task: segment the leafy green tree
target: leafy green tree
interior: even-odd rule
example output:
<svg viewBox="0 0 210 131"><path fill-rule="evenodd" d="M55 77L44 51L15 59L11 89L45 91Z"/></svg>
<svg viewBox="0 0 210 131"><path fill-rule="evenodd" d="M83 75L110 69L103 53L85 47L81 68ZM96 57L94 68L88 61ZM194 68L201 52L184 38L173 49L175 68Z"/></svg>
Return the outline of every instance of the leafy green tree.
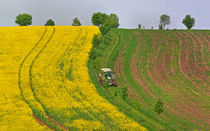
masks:
<svg viewBox="0 0 210 131"><path fill-rule="evenodd" d="M103 25L99 27L99 28L101 32L101 33L103 36L108 33L111 29L110 25L106 24Z"/></svg>
<svg viewBox="0 0 210 131"><path fill-rule="evenodd" d="M45 26L54 26L55 24L53 20L51 19L50 19L46 22Z"/></svg>
<svg viewBox="0 0 210 131"><path fill-rule="evenodd" d="M100 26L105 23L107 16L105 13L97 12L96 14L95 12L92 16L91 21L92 19L92 24L98 26Z"/></svg>
<svg viewBox="0 0 210 131"><path fill-rule="evenodd" d="M81 25L80 21L77 17L73 19L72 27L73 26L81 26Z"/></svg>
<svg viewBox="0 0 210 131"><path fill-rule="evenodd" d="M141 29L141 24L138 24L138 29Z"/></svg>
<svg viewBox="0 0 210 131"><path fill-rule="evenodd" d="M99 26L100 28L100 30L103 36L105 36L105 34L106 34L113 28L118 28L119 26L119 19L117 15L116 14L112 14L112 13L109 15L108 15L104 13L96 12L98 13L94 13L92 16L92 21L93 25Z"/></svg>
<svg viewBox="0 0 210 131"><path fill-rule="evenodd" d="M160 24L162 27L162 29L165 29L165 26L170 24L170 16L169 16L165 14L164 14L160 16Z"/></svg>
<svg viewBox="0 0 210 131"><path fill-rule="evenodd" d="M186 15L182 22L187 28L189 30L193 27L195 22L195 18L191 17L190 15Z"/></svg>
<svg viewBox="0 0 210 131"><path fill-rule="evenodd" d="M164 110L164 104L161 99L158 99L158 100L155 105L154 111L158 113L159 114L163 112Z"/></svg>
<svg viewBox="0 0 210 131"><path fill-rule="evenodd" d="M16 23L21 26L25 26L33 24L32 23L32 16L30 14L22 13L24 14L19 14L16 18L15 24Z"/></svg>
<svg viewBox="0 0 210 131"><path fill-rule="evenodd" d="M107 16L105 23L107 26L108 24L110 28L118 28L119 26L119 19L117 15L115 14L109 14L111 15Z"/></svg>

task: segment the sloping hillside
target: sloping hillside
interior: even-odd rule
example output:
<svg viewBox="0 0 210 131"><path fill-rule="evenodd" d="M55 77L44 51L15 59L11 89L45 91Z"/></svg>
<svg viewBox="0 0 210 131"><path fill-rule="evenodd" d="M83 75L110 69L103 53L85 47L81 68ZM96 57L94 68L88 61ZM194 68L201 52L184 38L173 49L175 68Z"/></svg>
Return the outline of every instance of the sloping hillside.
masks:
<svg viewBox="0 0 210 131"><path fill-rule="evenodd" d="M91 82L88 73L87 63L90 49L92 48L92 39L94 35L99 35L100 33L98 27L92 26L77 27L65 26L55 26L51 27L45 26L47 27L14 27L0 28L0 130L47 130L51 129L58 130L77 130L81 129L92 130L102 130L106 129L111 130L124 130L128 129L141 130L145 130L145 128L141 126L117 110L117 108L98 95L97 90Z"/></svg>
<svg viewBox="0 0 210 131"><path fill-rule="evenodd" d="M150 30L136 30L118 29L112 31L105 36L104 43L100 44L96 50L97 58L89 61L89 71L93 82L101 95L115 105L128 116L134 119L150 130L157 130L161 129L166 130L192 130L196 129L201 130L206 130L210 129L210 122L209 118L210 110L210 99L209 95L210 91L209 84L210 80L209 77L210 59L209 55L210 37L210 31L203 31L195 30L191 31L179 30L166 31ZM108 67L116 72L119 87L110 87L104 90L96 78L97 74L101 67ZM164 103L164 112L159 115L154 110L155 103L160 98ZM124 99L120 95L124 87L128 87L128 98Z"/></svg>

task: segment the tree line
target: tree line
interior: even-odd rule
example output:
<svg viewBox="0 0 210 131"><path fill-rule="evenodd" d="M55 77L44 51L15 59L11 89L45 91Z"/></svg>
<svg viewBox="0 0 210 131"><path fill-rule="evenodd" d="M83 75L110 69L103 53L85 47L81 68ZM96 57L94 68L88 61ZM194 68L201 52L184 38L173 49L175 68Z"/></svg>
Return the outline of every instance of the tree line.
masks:
<svg viewBox="0 0 210 131"><path fill-rule="evenodd" d="M115 14L112 13L108 15L109 14L98 12L97 12L92 15L91 20L92 24L95 25L99 27L102 34L103 35L104 35L110 30L113 28L118 28L119 26L119 17ZM21 26L25 26L33 24L32 23L32 17L30 14L24 13L23 14L19 14L16 18L15 23L16 23ZM166 28L166 26L170 24L171 23L170 18L170 16L166 14L164 14L160 16L160 21L159 19L160 24L159 25L159 29L162 30ZM191 17L191 15L187 15L183 18L182 22L186 27L186 28L190 30L195 24L195 18ZM72 26L80 26L82 25L80 21L77 17L75 17L72 22ZM45 26L54 26L55 24L55 22L51 19L50 19L46 21ZM140 23L137 28L140 29L144 29L144 25L143 27ZM150 28L153 29L153 28L154 27Z"/></svg>

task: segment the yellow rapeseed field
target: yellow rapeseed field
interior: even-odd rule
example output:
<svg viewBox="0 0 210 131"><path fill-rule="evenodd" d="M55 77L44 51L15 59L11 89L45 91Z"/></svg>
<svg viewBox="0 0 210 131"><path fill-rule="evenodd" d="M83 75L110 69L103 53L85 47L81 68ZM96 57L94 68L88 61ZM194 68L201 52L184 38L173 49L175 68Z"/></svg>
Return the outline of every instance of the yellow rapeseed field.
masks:
<svg viewBox="0 0 210 131"><path fill-rule="evenodd" d="M40 38L42 33L44 32L44 27L16 27L1 27L0 30L0 130L6 131L11 130L32 130L30 129L42 130L47 129L43 126L42 126L34 119L32 111L28 105L24 101L22 97L21 92L19 88L19 79L18 77L19 67L21 63L29 51L30 51Z"/></svg>
<svg viewBox="0 0 210 131"><path fill-rule="evenodd" d="M52 128L60 130L74 129L97 130L103 130L107 129L111 130L145 130L145 128L141 126L118 111L116 107L109 103L104 98L100 97L90 79L88 72L87 63L90 51L92 47L92 39L94 35L100 35L99 27L91 26L76 27L66 26L57 26L53 27L20 27L0 28L0 96L0 129L28 129L44 130ZM33 114L40 120L35 121Z"/></svg>

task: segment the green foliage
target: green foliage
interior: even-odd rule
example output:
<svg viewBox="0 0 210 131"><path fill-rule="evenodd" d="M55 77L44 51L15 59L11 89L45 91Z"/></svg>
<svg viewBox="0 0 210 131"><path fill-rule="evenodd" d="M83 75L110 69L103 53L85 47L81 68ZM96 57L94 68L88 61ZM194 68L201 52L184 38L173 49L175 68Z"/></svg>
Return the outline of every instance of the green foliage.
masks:
<svg viewBox="0 0 210 131"><path fill-rule="evenodd" d="M141 24L139 24L138 27L138 29L141 29Z"/></svg>
<svg viewBox="0 0 210 131"><path fill-rule="evenodd" d="M109 84L109 80L107 79L105 79L104 87L106 90L109 86L110 88Z"/></svg>
<svg viewBox="0 0 210 131"><path fill-rule="evenodd" d="M53 20L51 19L50 19L46 22L45 26L54 26L55 24Z"/></svg>
<svg viewBox="0 0 210 131"><path fill-rule="evenodd" d="M182 22L187 28L189 30L193 27L195 22L195 18L191 17L190 15L186 15Z"/></svg>
<svg viewBox="0 0 210 131"><path fill-rule="evenodd" d="M111 27L107 24L100 26L100 28L99 28L101 32L101 33L104 37L106 33L107 34L111 29Z"/></svg>
<svg viewBox="0 0 210 131"><path fill-rule="evenodd" d="M96 35L94 35L92 42L94 48L97 48L101 40L100 36Z"/></svg>
<svg viewBox="0 0 210 131"><path fill-rule="evenodd" d="M101 41L101 37L97 35L94 36L92 41L93 47L89 55L90 55L91 60L95 60L97 55L96 53L96 49L99 45Z"/></svg>
<svg viewBox="0 0 210 131"><path fill-rule="evenodd" d="M73 19L72 27L73 26L81 26L81 25L80 21L77 17Z"/></svg>
<svg viewBox="0 0 210 131"><path fill-rule="evenodd" d="M16 23L21 26L25 26L33 24L32 23L32 16L30 14L22 13L24 14L19 14L16 18L15 24Z"/></svg>
<svg viewBox="0 0 210 131"><path fill-rule="evenodd" d="M164 14L160 16L160 21L159 30L160 28L160 24L162 27L162 29L165 29L165 26L170 24L170 16L169 16L165 14Z"/></svg>
<svg viewBox="0 0 210 131"><path fill-rule="evenodd" d="M111 28L118 28L119 26L119 19L117 15L115 14L111 14L107 16L105 23L105 25L107 25Z"/></svg>
<svg viewBox="0 0 210 131"><path fill-rule="evenodd" d="M160 23L159 26L159 30L163 30L163 27Z"/></svg>
<svg viewBox="0 0 210 131"><path fill-rule="evenodd" d="M169 103L173 102L174 98L160 88L153 81L148 74L147 63L148 67L152 69L150 63L147 62L148 58L155 58L157 54L152 54L151 51L158 52L160 46L160 58L157 60L161 60L162 55L166 52L166 56L173 55L173 59L171 63L172 68L176 71L178 77L170 75L173 77L167 79L171 82L171 85L173 85L175 81L174 89L175 88L184 94L194 95L192 91L192 93L187 89L183 88L185 84L190 87L196 89L194 85L179 71L179 50L184 47L174 46L174 51L166 47L165 44L155 45L155 51L152 47L153 41L152 37L161 36L157 39L162 39L167 40L170 42L174 42L175 45L179 45L179 39L173 34L178 32L183 33L183 31L160 31L140 30L142 31L123 29L113 29L107 33L104 37L104 44L100 44L96 50L97 54L97 62L96 64L98 68L94 68L92 64L89 63L89 72L91 79L99 93L103 97L115 105L118 109L129 117L138 122L149 130L153 131L160 130L180 130L201 129L200 125L196 125L187 119L190 118L183 119L182 116L178 116L172 113L173 114L164 113L164 115L160 115L154 111L155 103L158 101L151 97L145 89L133 79L133 75L131 71L130 62L134 53L135 53L139 42L138 39L139 37L133 32L135 31L139 33L144 40L142 42L145 44L141 44L140 50L138 51L137 58L142 58L142 61L135 64L139 64L138 69L142 74L147 82L152 84L149 87L154 94L158 97L161 97ZM111 87L107 89L102 91L102 88L97 78L97 69L104 67L109 67L113 69L116 65L116 59L119 55L123 48L125 46L124 52L122 52L121 59L119 67L123 64L122 72L125 76L125 80L121 73L120 77L117 74L117 80L120 86L128 85L128 87L135 88L136 96L124 100L122 97L122 88ZM209 31L208 33L197 31L193 31L189 33L194 33L199 35L199 32L208 37ZM204 50L205 56L209 56L208 55L208 43L207 41ZM166 70L170 71L170 66L166 66ZM118 91L118 95L119 96L115 97L115 91ZM135 95L131 92L127 92L132 95L131 96ZM184 124L184 126L180 126L180 122ZM164 119L166 115L167 119ZM208 57L206 59L208 62ZM170 108L176 109L172 107ZM145 103L141 102L144 101Z"/></svg>
<svg viewBox="0 0 210 131"><path fill-rule="evenodd" d="M93 14L91 20L92 18L92 24L98 26L100 26L105 23L107 16L105 13L98 12Z"/></svg>
<svg viewBox="0 0 210 131"><path fill-rule="evenodd" d="M124 100L128 97L128 88L127 87L123 87L122 90L122 95L121 95Z"/></svg>
<svg viewBox="0 0 210 131"><path fill-rule="evenodd" d="M163 112L164 110L164 104L161 99L158 99L158 100L155 105L154 111L158 113L159 114Z"/></svg>
<svg viewBox="0 0 210 131"><path fill-rule="evenodd" d="M104 13L96 12L98 13L94 13L92 16L92 21L93 25L99 26L100 28L100 30L103 36L105 36L105 34L106 34L113 28L118 28L119 26L119 19L117 15L116 14L112 14L112 13L109 15L108 15Z"/></svg>

